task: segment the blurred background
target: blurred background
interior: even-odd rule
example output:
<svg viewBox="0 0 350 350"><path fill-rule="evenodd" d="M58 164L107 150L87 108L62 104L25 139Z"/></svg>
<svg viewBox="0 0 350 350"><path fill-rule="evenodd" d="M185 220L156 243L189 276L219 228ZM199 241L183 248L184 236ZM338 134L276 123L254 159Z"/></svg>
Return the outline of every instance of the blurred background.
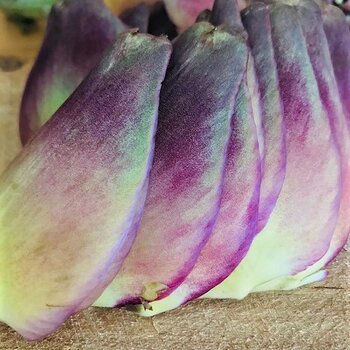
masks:
<svg viewBox="0 0 350 350"><path fill-rule="evenodd" d="M45 19L52 5L60 0L0 0L0 69L6 71L18 69L22 65L32 61L35 57L40 47L44 35L45 27ZM160 0L104 0L105 4L117 15L141 2L152 4ZM333 3L342 8L345 12L350 14L350 0L334 0Z"/></svg>
<svg viewBox="0 0 350 350"><path fill-rule="evenodd" d="M32 62L36 56L41 44L44 35L46 23L46 17L52 5L59 0L0 0L0 69L3 71L9 71L17 69L24 64ZM104 0L107 6L117 15L141 2L148 3L154 3L158 0Z"/></svg>

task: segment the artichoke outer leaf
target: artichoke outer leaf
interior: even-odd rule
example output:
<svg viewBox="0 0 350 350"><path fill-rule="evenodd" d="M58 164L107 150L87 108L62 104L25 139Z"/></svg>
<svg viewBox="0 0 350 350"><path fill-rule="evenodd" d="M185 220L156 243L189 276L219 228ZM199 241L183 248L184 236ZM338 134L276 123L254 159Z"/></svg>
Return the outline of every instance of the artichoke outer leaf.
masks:
<svg viewBox="0 0 350 350"><path fill-rule="evenodd" d="M115 42L117 35L128 29L118 18L114 17L104 5L102 0L79 0L65 1L53 6L49 16L46 32L42 46L28 78L22 100L20 114L20 133L22 144L26 144L36 133L43 124L50 118L77 87L93 68L97 65L106 49Z"/></svg>
<svg viewBox="0 0 350 350"><path fill-rule="evenodd" d="M345 16L339 8L331 5L323 6L323 23L331 56L332 61L339 92L346 116L347 124L350 131L350 103L349 99L350 83L350 28Z"/></svg>
<svg viewBox="0 0 350 350"><path fill-rule="evenodd" d="M251 85L255 90L251 89L252 96L260 95L261 123L262 137L259 137L259 145L263 142L261 149L262 157L262 180L260 192L259 217L258 222L257 232L260 232L265 226L275 206L284 182L286 167L286 134L283 116L283 104L281 100L278 77L270 29L271 26L268 7L260 1L251 5L247 10L242 12L242 16L243 24L248 34L248 38L255 67L256 83Z"/></svg>
<svg viewBox="0 0 350 350"><path fill-rule="evenodd" d="M127 33L119 36L116 42L97 67L89 75L67 101L26 146L0 179L0 320L8 324L25 337L32 340L45 337L56 329L70 316L91 305L116 275L133 242L144 204L153 153L161 83L164 78L172 47L168 40L135 33Z"/></svg>
<svg viewBox="0 0 350 350"><path fill-rule="evenodd" d="M252 86L256 83L254 76L254 63L246 43L245 52L245 66L242 66L243 74L235 103L231 125L232 129L224 174L223 190L219 213L213 232L200 254L193 269L179 287L172 293L163 299L151 302L147 308L137 307L136 311L143 316L151 316L177 307L202 295L224 280L236 267L245 255L257 231L261 177L261 162L256 123L256 119L260 118L260 110L251 97ZM228 25L232 32L237 29L236 35L245 37L238 10L234 1L215 1L211 20L217 25Z"/></svg>
<svg viewBox="0 0 350 350"><path fill-rule="evenodd" d="M246 254L257 231L257 225L259 210L259 200L261 177L261 165L258 142L248 87L248 78L246 74L241 84L236 101L232 124L233 130L229 145L228 156L225 171L223 191L219 214L212 234L202 251L193 269L179 287L172 293L165 298L150 303L150 308L137 308L138 313L144 316L152 316L179 306L201 296L221 282L237 267Z"/></svg>
<svg viewBox="0 0 350 350"><path fill-rule="evenodd" d="M287 158L285 179L275 207L266 226L254 240L248 253L237 268L227 279L204 296L212 298L243 298L256 287L279 277L294 275L303 271L323 257L330 245L338 217L341 193L341 164L335 136L331 129L327 111L322 104L317 82L308 53L306 40L299 21L297 8L279 2L270 4L271 32L279 80L280 91L284 109L284 120L286 131L286 146Z"/></svg>
<svg viewBox="0 0 350 350"><path fill-rule="evenodd" d="M235 100L246 63L246 44L243 35L235 35L223 28L217 28L206 22L201 22L196 24L181 35L175 40L173 54L162 90L154 161L150 176L149 190L144 213L137 238L120 272L95 305L100 306L112 306L139 302L146 295L155 295L147 286L167 286L160 289L156 299L161 299L167 296L182 282L192 269L203 247L212 233L219 210L228 145L231 133L231 122Z"/></svg>
<svg viewBox="0 0 350 350"><path fill-rule="evenodd" d="M343 105L340 97L325 33L323 29L322 17L320 8L311 0L302 0L298 8L299 18L303 28L304 35L306 39L309 55L318 84L323 104L327 111L332 131L334 135L339 149L341 165L341 191L340 206L337 224L328 250L324 256L318 261L303 271L293 276L284 276L257 287L256 291L284 289L293 289L315 281L319 281L321 277L326 275L324 271L318 271L323 268L339 253L346 243L349 236L350 228L349 218L350 216L350 137L347 127ZM327 22L332 11L326 8L323 12L324 23Z"/></svg>

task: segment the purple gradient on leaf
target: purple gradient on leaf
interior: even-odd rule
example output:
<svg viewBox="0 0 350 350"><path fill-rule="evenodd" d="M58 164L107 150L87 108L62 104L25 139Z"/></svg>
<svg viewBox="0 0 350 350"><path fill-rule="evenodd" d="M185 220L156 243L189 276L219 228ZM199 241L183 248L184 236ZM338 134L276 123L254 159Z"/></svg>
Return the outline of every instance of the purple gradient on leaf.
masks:
<svg viewBox="0 0 350 350"><path fill-rule="evenodd" d="M42 338L52 332L71 315L91 305L115 276L126 256L134 239L143 208L153 153L161 83L164 78L172 46L165 38L157 39L148 35L129 33L120 36L110 51L67 101L26 146L0 179L1 223L0 247L2 268L0 273L1 295L0 319L10 325L28 339Z"/></svg>
<svg viewBox="0 0 350 350"><path fill-rule="evenodd" d="M331 131L329 119L320 97L318 86L308 54L305 39L299 22L297 8L286 2L274 1L270 6L271 34L282 102L284 109L283 117L286 131L286 147L287 157L285 179L275 207L265 228L256 236L247 255L231 275L221 284L209 292L206 296L224 298L243 298L257 287L269 281L301 272L318 261L326 254L332 239L338 216L341 193L340 160L335 138Z"/></svg>
<svg viewBox="0 0 350 350"><path fill-rule="evenodd" d="M340 181L339 156L334 137L330 132L328 116L321 103L316 79L313 74L313 69L306 50L306 44L298 18L297 7L290 6L279 2L274 2L271 6L272 39L274 46L282 99L284 106L284 119L286 131L287 153L287 164L286 177L276 209L286 216L284 221L279 222L284 226L296 227L291 237L286 237L286 241L292 240L291 250L286 267L290 274L300 272L323 256L328 248L333 234L339 207L340 195ZM293 186L297 186L294 194L288 192L293 190ZM303 193L309 198L300 198ZM301 209L304 205L308 213ZM283 232L283 226L278 228ZM319 215L323 212L322 219Z"/></svg>
<svg viewBox="0 0 350 350"><path fill-rule="evenodd" d="M346 115L348 127L350 129L350 49L350 28L342 11L334 6L329 5L324 8L323 20L324 28L326 34L334 71L341 99Z"/></svg>
<svg viewBox="0 0 350 350"><path fill-rule="evenodd" d="M211 233L218 214L228 142L231 131L230 123L235 99L246 62L245 40L239 35L235 36L221 28L217 29L208 23L202 22L196 24L175 41L173 54L162 90L154 162L151 172L149 191L144 214L137 239L120 273L104 294L110 295L107 305L103 301L103 295L99 305L105 306L128 302L139 302L143 290L149 283L158 282L168 287L157 296L162 299L178 286L192 269L203 247Z"/></svg>
<svg viewBox="0 0 350 350"><path fill-rule="evenodd" d="M20 134L23 145L32 138L44 122L46 122L75 89L99 61L105 51L116 39L117 34L126 30L126 26L117 18L112 15L104 5L102 0L67 0L53 6L49 17L46 32L43 44L28 79L23 96L20 114Z"/></svg>
<svg viewBox="0 0 350 350"><path fill-rule="evenodd" d="M324 260L324 265L333 259L345 244L349 236L350 228L350 137L346 122L345 109L342 103L332 65L332 62L325 33L323 29L323 22L332 21L332 15L333 9L329 9L333 5L329 5L324 9L323 20L322 19L321 10L312 0L303 0L298 8L300 20L302 25L307 44L309 55L318 84L322 101L328 113L331 128L336 140L339 149L341 165L341 197L340 208L337 225L334 232L330 246Z"/></svg>
<svg viewBox="0 0 350 350"><path fill-rule="evenodd" d="M252 58L248 56L247 46L244 53L246 63L241 67L242 77L237 95L231 124L232 128L224 174L223 190L219 213L212 235L203 249L193 269L183 282L173 294L181 296L178 300L184 303L202 295L224 280L235 268L246 254L257 231L261 176L261 164L257 134L253 113L252 103L250 95L249 85L253 82L251 78L254 71L254 66ZM235 1L217 0L214 4L211 19L216 25L226 25L232 28L238 28L235 35L245 37L237 6Z"/></svg>
<svg viewBox="0 0 350 350"><path fill-rule="evenodd" d="M283 119L283 107L281 99L277 72L271 35L271 24L268 6L260 2L255 2L242 13L243 24L248 34L249 42L254 61L258 87L260 93L261 99L262 122L264 145L262 167L263 167L260 200L260 207L259 220L257 230L259 232L264 228L275 206L283 184L286 168L286 150L285 129Z"/></svg>
<svg viewBox="0 0 350 350"><path fill-rule="evenodd" d="M241 21L240 14L238 10L238 5L236 0L215 0L212 10L211 18L211 22L215 25L222 25L224 24L230 26L235 26L242 27Z"/></svg>
<svg viewBox="0 0 350 350"><path fill-rule="evenodd" d="M183 283L173 293L181 295L181 302L184 303L202 295L224 280L238 265L247 252L256 233L258 215L261 172L261 165L257 137L247 84L249 79L244 75L236 101L232 124L232 134L230 140L224 178L223 195L221 201L219 214L212 235L202 251L193 269Z"/></svg>

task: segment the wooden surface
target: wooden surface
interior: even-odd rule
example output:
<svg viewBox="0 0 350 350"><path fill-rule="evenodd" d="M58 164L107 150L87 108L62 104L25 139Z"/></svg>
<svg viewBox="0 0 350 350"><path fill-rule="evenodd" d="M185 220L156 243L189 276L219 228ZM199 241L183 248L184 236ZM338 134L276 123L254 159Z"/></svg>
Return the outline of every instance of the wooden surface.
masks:
<svg viewBox="0 0 350 350"><path fill-rule="evenodd" d="M122 350L136 349L183 350L189 349L212 350L245 349L350 349L350 297L349 283L350 277L349 268L350 262L348 250L344 249L336 261L329 268L330 276L327 281L290 292L255 294L242 301L196 301L177 310L149 319L141 318L124 309L103 309L91 308L67 321L65 325L52 336L41 342L29 343L24 340L7 326L0 324L0 350L44 349L51 350L101 350L107 349ZM17 128L18 108L22 90L30 65L26 64L19 69L9 72L0 71L0 170L18 153L19 145ZM25 62L33 52L30 48L16 58ZM5 55L0 46L0 57Z"/></svg>

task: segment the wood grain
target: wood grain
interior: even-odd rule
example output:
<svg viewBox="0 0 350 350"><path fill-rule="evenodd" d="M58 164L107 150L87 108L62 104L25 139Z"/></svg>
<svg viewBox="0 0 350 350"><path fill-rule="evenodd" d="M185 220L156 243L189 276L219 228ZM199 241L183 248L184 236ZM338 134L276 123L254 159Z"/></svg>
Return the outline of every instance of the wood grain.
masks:
<svg viewBox="0 0 350 350"><path fill-rule="evenodd" d="M102 349L127 350L135 349L184 350L188 349L213 350L246 349L350 349L350 334L349 253L345 248L336 261L329 267L330 275L327 281L290 292L269 293L252 295L242 301L213 301L205 300L193 302L177 310L148 319L141 318L124 309L105 309L91 308L67 321L65 325L52 336L40 342L29 343L5 325L0 325L0 350L44 349L51 350L98 350ZM16 154L20 147L17 128L18 122L18 109L23 87L30 65L28 64L18 70L10 72L0 72L0 171Z"/></svg>

